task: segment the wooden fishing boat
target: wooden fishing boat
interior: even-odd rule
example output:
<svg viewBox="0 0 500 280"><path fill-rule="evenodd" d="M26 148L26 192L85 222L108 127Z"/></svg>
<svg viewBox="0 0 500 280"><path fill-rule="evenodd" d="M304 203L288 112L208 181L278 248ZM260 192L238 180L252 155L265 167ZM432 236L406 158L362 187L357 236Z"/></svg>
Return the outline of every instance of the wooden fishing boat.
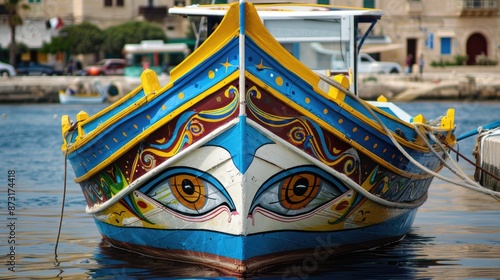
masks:
<svg viewBox="0 0 500 280"><path fill-rule="evenodd" d="M58 93L60 103L63 104L97 104L104 103L106 100L106 96L102 96L101 94L97 93L79 93L71 94L67 92L60 90Z"/></svg>
<svg viewBox="0 0 500 280"><path fill-rule="evenodd" d="M62 118L63 151L72 166L87 203L86 212L92 215L104 239L114 246L146 255L209 266L229 274L248 275L276 265L307 261L316 264L333 255L348 251L372 248L399 240L409 231L418 209L426 200L429 186L434 176L442 167L445 150L439 141L453 147L455 143L454 109L449 109L442 118L427 122L422 115L412 117L395 105L382 99L368 103L357 97L356 55L363 40L357 37L359 26L366 23L369 31L382 15L380 10L319 5L234 3L229 5L202 5L172 8L169 13L187 16L206 15L209 29L214 31L204 43L171 72L171 80L161 87L154 71L145 70L141 76L142 85L92 117L81 111L73 123L67 115ZM312 41L339 47L345 61L346 68L327 76L305 65L314 60L307 47ZM325 59L316 57L316 62L324 63Z"/></svg>
<svg viewBox="0 0 500 280"><path fill-rule="evenodd" d="M60 90L58 93L59 100L61 104L98 104L106 102L107 98L107 91L109 86L105 86L100 82L94 82L93 84L87 83L85 86L82 82L78 82L73 85L68 86L67 90Z"/></svg>

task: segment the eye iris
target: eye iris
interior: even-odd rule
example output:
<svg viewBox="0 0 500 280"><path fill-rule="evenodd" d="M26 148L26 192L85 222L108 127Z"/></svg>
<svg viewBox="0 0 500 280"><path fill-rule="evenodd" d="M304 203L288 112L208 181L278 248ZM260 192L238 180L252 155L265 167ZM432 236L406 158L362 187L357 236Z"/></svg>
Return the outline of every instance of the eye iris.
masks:
<svg viewBox="0 0 500 280"><path fill-rule="evenodd" d="M171 178L172 192L178 201L184 206L192 210L196 210L201 209L205 205L206 199L206 191L202 181L195 177L190 175L179 175Z"/></svg>
<svg viewBox="0 0 500 280"><path fill-rule="evenodd" d="M320 182L320 178L319 178L312 174L296 174L284 180L281 188L280 197L280 201L283 207L287 209L294 210L301 209L305 207L315 198L319 191Z"/></svg>

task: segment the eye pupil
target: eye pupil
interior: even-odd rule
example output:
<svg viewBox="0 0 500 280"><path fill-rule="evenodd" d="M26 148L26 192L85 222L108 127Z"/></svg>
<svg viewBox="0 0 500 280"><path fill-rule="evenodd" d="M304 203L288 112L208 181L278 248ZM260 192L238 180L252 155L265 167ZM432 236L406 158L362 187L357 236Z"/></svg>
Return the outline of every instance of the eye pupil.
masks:
<svg viewBox="0 0 500 280"><path fill-rule="evenodd" d="M186 179L182 180L182 188L185 193L189 195L190 195L194 194L195 190L195 189L192 182L190 180Z"/></svg>
<svg viewBox="0 0 500 280"><path fill-rule="evenodd" d="M301 196L302 196L306 193L308 184L308 180L306 178L302 178L298 180L297 181L295 185L294 184L293 191L294 195Z"/></svg>

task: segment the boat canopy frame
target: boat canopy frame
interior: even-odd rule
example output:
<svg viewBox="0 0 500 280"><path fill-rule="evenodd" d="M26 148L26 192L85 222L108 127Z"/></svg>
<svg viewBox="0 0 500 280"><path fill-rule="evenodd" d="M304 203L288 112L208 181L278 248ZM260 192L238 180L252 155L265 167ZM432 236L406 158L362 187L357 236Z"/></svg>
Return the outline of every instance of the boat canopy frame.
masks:
<svg viewBox="0 0 500 280"><path fill-rule="evenodd" d="M331 75L342 74L348 76L350 81L349 90L357 95L358 91L357 64L359 52L364 42L371 32L383 13L380 9L358 8L339 6L308 4L260 4L256 3L255 6L263 23L275 39L279 42L297 58L303 62L311 61L311 57L302 57L307 51L299 45L305 43L314 44L323 43L332 45L337 44L344 69L339 70L332 67L335 58L330 58L327 65L308 66L311 70ZM194 16L205 17L207 37L215 30L229 8L229 4L216 4L214 5L194 5L182 7L173 7L168 10L170 14L186 17ZM370 24L364 33L360 33L359 23L365 23ZM283 9L275 9L278 5Z"/></svg>

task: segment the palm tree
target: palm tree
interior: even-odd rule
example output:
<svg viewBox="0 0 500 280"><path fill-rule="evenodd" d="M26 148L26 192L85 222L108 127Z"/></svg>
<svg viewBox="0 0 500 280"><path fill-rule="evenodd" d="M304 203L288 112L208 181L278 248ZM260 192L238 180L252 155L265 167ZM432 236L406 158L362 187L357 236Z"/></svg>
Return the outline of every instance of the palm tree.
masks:
<svg viewBox="0 0 500 280"><path fill-rule="evenodd" d="M8 23L11 33L11 38L9 48L9 61L11 65L15 66L16 62L16 27L23 25L23 20L19 14L19 9L27 10L31 8L28 4L22 3L21 4L22 0L4 0L5 6L8 12Z"/></svg>

